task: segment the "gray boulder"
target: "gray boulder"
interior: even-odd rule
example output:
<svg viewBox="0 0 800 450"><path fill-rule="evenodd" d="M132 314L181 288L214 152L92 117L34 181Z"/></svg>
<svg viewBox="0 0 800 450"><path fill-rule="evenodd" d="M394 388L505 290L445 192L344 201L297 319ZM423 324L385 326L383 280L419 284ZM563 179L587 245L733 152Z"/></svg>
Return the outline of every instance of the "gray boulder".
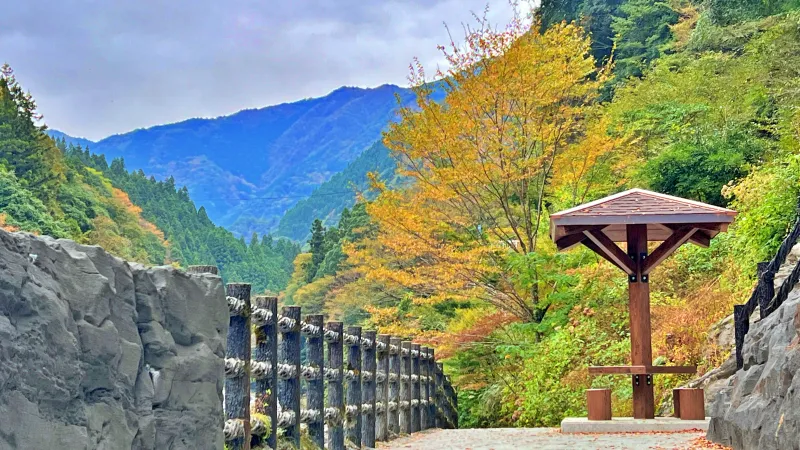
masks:
<svg viewBox="0 0 800 450"><path fill-rule="evenodd" d="M187 274L170 266L148 268L118 259L98 247L0 230L0 449L222 449L222 395L224 352L229 321L221 278L211 275Z"/></svg>
<svg viewBox="0 0 800 450"><path fill-rule="evenodd" d="M709 410L711 420L707 436L709 440L739 449L767 449L800 450L800 292L796 289L782 306L765 319L752 324L749 332L746 336L743 349L744 367L728 379L724 387L710 399Z"/></svg>

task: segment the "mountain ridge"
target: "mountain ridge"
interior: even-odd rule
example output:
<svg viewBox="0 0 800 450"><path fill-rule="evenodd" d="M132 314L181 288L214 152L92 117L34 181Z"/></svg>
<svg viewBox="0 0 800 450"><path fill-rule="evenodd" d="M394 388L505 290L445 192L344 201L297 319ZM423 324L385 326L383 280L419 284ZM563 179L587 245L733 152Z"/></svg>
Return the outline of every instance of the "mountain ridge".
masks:
<svg viewBox="0 0 800 450"><path fill-rule="evenodd" d="M387 125L395 119L398 105L408 105L416 98L411 91L391 84L384 84L373 88L343 86L332 91L326 96L242 110L232 114L213 118L192 118L169 124L164 124L109 136L96 142L73 137L59 130L49 130L50 134L77 145L89 146L94 153L103 154L110 160L122 157L128 169L141 169L159 179L168 180L171 176L177 185L186 185L193 199L199 204L205 206L211 219L241 236L249 236L252 232L265 233L277 228L281 215L298 201L311 195L316 188L344 169L377 141Z"/></svg>

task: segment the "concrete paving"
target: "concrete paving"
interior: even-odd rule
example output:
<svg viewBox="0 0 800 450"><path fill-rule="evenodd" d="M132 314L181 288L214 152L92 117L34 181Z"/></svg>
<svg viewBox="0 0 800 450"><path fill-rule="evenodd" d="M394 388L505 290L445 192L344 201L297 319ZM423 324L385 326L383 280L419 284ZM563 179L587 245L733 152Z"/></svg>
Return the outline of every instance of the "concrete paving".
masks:
<svg viewBox="0 0 800 450"><path fill-rule="evenodd" d="M658 432L675 432L700 430L707 431L709 423L709 418L702 420L682 420L672 417L660 417L653 419L636 419L629 417L623 417L610 420L589 420L585 418L565 418L561 424L561 433L635 433Z"/></svg>
<svg viewBox="0 0 800 450"><path fill-rule="evenodd" d="M605 434L562 434L557 428L512 428L510 429L469 429L447 430L429 430L396 439L387 443L380 443L377 448L383 450L418 449L457 450L521 450L525 449L548 450L564 449L578 450L613 449L617 450L672 449L691 449L720 448L711 446L706 447L701 439L706 433L699 431L680 433L627 433Z"/></svg>

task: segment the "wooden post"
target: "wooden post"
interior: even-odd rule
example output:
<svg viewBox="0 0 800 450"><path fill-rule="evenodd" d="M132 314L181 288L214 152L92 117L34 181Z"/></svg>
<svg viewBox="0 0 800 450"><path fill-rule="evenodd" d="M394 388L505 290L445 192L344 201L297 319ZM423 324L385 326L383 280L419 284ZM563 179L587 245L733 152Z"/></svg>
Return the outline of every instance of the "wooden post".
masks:
<svg viewBox="0 0 800 450"><path fill-rule="evenodd" d="M680 389L679 416L681 420L705 420L704 399L704 393L703 389L696 388L698 389Z"/></svg>
<svg viewBox="0 0 800 450"><path fill-rule="evenodd" d="M420 430L424 430L428 428L427 419L428 421L428 411L427 407L428 395L427 389L428 385L427 381L428 369L428 352L429 348L425 346L420 347L419 360L419 380L420 400L419 404L420 420Z"/></svg>
<svg viewBox="0 0 800 450"><path fill-rule="evenodd" d="M320 332L306 335L307 359L307 364L311 368L313 373L307 379L307 409L319 412L320 420L313 420L308 423L308 433L311 440L314 444L320 448L324 448L325 443L324 432L324 423L323 418L325 409L324 402L324 383L323 379L324 363L323 320L323 315L319 314L315 314L306 316L306 323Z"/></svg>
<svg viewBox="0 0 800 450"><path fill-rule="evenodd" d="M411 433L421 431L421 407L420 402L421 398L420 381L420 375L421 371L420 366L420 352L421 348L420 344L412 344L411 361L412 365L411 386Z"/></svg>
<svg viewBox="0 0 800 450"><path fill-rule="evenodd" d="M680 393L681 389L680 388L676 388L674 389L673 390L673 417L680 418Z"/></svg>
<svg viewBox="0 0 800 450"><path fill-rule="evenodd" d="M344 414L343 389L342 382L343 358L343 322L328 322L327 328L330 333L325 335L328 342L328 371L326 371L326 379L328 380L327 405L325 416L329 427L328 440L328 450L344 450L344 435L342 425Z"/></svg>
<svg viewBox="0 0 800 450"><path fill-rule="evenodd" d="M455 402L455 394L449 376L445 375L444 378L444 387L446 400L447 412L447 420L449 428L456 428Z"/></svg>
<svg viewBox="0 0 800 450"><path fill-rule="evenodd" d="M401 345L401 365L399 419L400 432L404 434L408 434L412 432L411 422L412 418L411 405L412 396L411 385L411 374L412 370L411 355L411 341L403 341Z"/></svg>
<svg viewBox="0 0 800 450"><path fill-rule="evenodd" d="M452 392L452 396L453 402L452 400L453 414L453 424L454 428L459 429L459 419L458 398L458 394L455 388L450 381L450 388Z"/></svg>
<svg viewBox="0 0 800 450"><path fill-rule="evenodd" d="M261 445L265 441L268 447L275 448L277 432L277 349L278 342L277 321L277 297L256 296L254 304L254 309L250 319L256 327L255 333L256 343L254 351L254 359L251 374L255 381L255 411L268 417L270 421L266 439L254 432L251 444L253 448Z"/></svg>
<svg viewBox="0 0 800 450"><path fill-rule="evenodd" d="M377 336L377 341L381 347L377 352L377 364L376 379L377 383L376 398L376 440L380 441L384 441L388 440L388 423L389 375L389 355L390 335L382 334Z"/></svg>
<svg viewBox="0 0 800 450"><path fill-rule="evenodd" d="M436 393L435 370L435 351L433 348L429 348L429 359L427 360L428 380L427 386L428 398L428 415L427 413L428 421L427 428L432 428L436 427L436 406L435 397Z"/></svg>
<svg viewBox="0 0 800 450"><path fill-rule="evenodd" d="M611 397L611 389L586 389L588 420L611 420L612 416Z"/></svg>
<svg viewBox="0 0 800 450"><path fill-rule="evenodd" d="M734 321L735 343L735 351L737 370L742 369L744 364L743 357L743 345L745 336L749 330L749 313L747 305L734 305Z"/></svg>
<svg viewBox="0 0 800 450"><path fill-rule="evenodd" d="M243 283L230 283L226 288L229 305L230 314L226 356L225 405L226 418L242 420L243 432L228 442L231 450L249 450L250 446L250 360L251 356L250 321L250 295L251 285Z"/></svg>
<svg viewBox="0 0 800 450"><path fill-rule="evenodd" d="M278 384L278 396L282 410L279 420L279 426L285 430L284 436L299 449L300 443L300 373L301 369L300 338L301 307L297 306L287 306L282 309L282 316L278 322L279 331L283 334L279 347L280 362L278 372L280 380Z"/></svg>
<svg viewBox="0 0 800 450"><path fill-rule="evenodd" d="M350 326L346 332L353 338L348 344L348 362L347 366L349 382L346 394L346 415L345 426L346 440L359 448L361 444L361 421L360 408L362 400L361 395L361 352L360 347L361 331L361 327L356 327Z"/></svg>
<svg viewBox="0 0 800 450"><path fill-rule="evenodd" d="M642 270L647 254L647 225L641 224L627 225L627 233L628 253L637 268L636 273L629 276L629 296L631 359L633 365L652 366L652 361L649 275L643 274ZM655 408L652 375L646 375L632 375L633 393L633 413L635 419L654 419Z"/></svg>
<svg viewBox="0 0 800 450"><path fill-rule="evenodd" d="M761 262L757 264L757 275L758 283L756 289L758 296L758 301L761 319L766 318L771 312L769 305L775 295L774 284L774 273L768 270L770 262Z"/></svg>
<svg viewBox="0 0 800 450"><path fill-rule="evenodd" d="M376 353L375 349L376 345L376 331L363 331L362 352L362 429L361 431L362 445L368 448L374 448L376 439L376 416L375 412L376 402Z"/></svg>
<svg viewBox="0 0 800 450"><path fill-rule="evenodd" d="M390 337L390 350L389 401L390 407L387 408L389 432L395 436L400 433L399 418L401 412L400 405L401 355L401 338Z"/></svg>
<svg viewBox="0 0 800 450"><path fill-rule="evenodd" d="M443 367L442 363L436 363L436 370L435 374L436 384L436 396L435 400L436 408L436 428L445 428L444 413L445 410L444 386Z"/></svg>

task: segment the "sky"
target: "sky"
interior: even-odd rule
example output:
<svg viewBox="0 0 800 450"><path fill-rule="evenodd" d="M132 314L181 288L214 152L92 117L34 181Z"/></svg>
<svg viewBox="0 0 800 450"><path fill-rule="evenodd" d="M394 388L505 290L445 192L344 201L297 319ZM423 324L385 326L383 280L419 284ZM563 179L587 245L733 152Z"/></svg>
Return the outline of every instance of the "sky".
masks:
<svg viewBox="0 0 800 450"><path fill-rule="evenodd" d="M21 84L33 94L48 126L75 136L94 140L130 130L197 117L215 117L246 109L323 96L340 86L374 87L387 83L407 86L408 64L417 56L432 73L437 65L445 63L436 45L449 43L445 22L456 37L463 36L462 23L474 23L472 12L482 15L488 3L490 21L504 26L513 13L508 0L66 0L22 0L5 3L0 18L0 61L12 65Z"/></svg>

